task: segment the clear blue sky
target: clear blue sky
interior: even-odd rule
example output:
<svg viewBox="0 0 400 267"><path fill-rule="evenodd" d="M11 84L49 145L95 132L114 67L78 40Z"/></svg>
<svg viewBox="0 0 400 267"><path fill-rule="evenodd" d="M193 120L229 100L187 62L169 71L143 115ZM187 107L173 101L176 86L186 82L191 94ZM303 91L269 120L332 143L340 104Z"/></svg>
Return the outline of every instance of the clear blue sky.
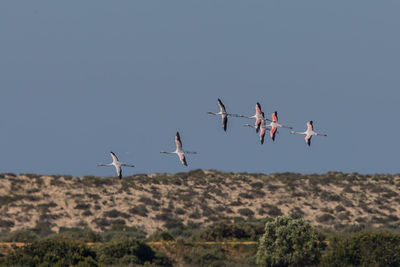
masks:
<svg viewBox="0 0 400 267"><path fill-rule="evenodd" d="M122 161L137 165L132 169L125 169L124 174L163 172L177 172L200 168L226 171L319 173L329 171L372 173L399 173L400 33L400 1L382 1L183 1L40 1L0 1L0 172L114 176L114 170L95 166L99 162L110 163L109 150L114 151ZM218 110L216 101L219 96L223 100L229 112L253 115L255 102L259 101L268 116L277 109L281 122L303 132L306 120L314 120L315 130L328 134L327 138L314 138L310 149L301 136L293 136L283 129L274 143L268 138L262 147L257 136L251 129L243 127L244 119L230 119L227 133L223 132L218 119L205 113ZM174 150L174 134L179 129L185 149L200 152L188 157L189 168L182 166L174 155L160 155L159 150Z"/></svg>

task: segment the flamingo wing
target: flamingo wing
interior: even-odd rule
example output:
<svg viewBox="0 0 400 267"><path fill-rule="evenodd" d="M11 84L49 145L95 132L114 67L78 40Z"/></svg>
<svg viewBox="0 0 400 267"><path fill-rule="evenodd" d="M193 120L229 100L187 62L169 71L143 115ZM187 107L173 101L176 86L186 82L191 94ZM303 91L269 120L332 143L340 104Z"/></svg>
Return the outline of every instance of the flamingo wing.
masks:
<svg viewBox="0 0 400 267"><path fill-rule="evenodd" d="M277 127L275 126L273 126L270 131L270 136L273 141L275 140L276 133L277 131Z"/></svg>
<svg viewBox="0 0 400 267"><path fill-rule="evenodd" d="M313 121L309 121L308 123L307 121L307 130L309 131L313 131Z"/></svg>
<svg viewBox="0 0 400 267"><path fill-rule="evenodd" d="M188 166L186 160L185 155L183 153L179 153L181 154L178 154L180 160L183 165Z"/></svg>
<svg viewBox="0 0 400 267"><path fill-rule="evenodd" d="M261 143L262 144L264 143L265 131L266 133L265 129L266 131L265 127L261 127L260 136L259 134Z"/></svg>
<svg viewBox="0 0 400 267"><path fill-rule="evenodd" d="M113 163L118 162L118 159L116 155L111 151L110 154L113 160Z"/></svg>
<svg viewBox="0 0 400 267"><path fill-rule="evenodd" d="M118 179L122 179L122 169L120 165L116 165L118 166L115 166L117 174L117 176L120 178Z"/></svg>
<svg viewBox="0 0 400 267"><path fill-rule="evenodd" d="M181 141L179 132L177 132L175 137L175 141L177 150L183 149L182 148L182 143Z"/></svg>
<svg viewBox="0 0 400 267"><path fill-rule="evenodd" d="M255 107L256 113L257 115L261 115L262 113L261 106L259 102L258 101Z"/></svg>
<svg viewBox="0 0 400 267"><path fill-rule="evenodd" d="M278 122L278 118L277 111L275 111L272 115L272 121L276 123Z"/></svg>
<svg viewBox="0 0 400 267"><path fill-rule="evenodd" d="M260 119L256 119L255 127L256 129L256 133L258 133L260 129L261 123L262 120Z"/></svg>
<svg viewBox="0 0 400 267"><path fill-rule="evenodd" d="M226 111L225 107L220 99L218 99L218 103L220 110L220 112L225 113Z"/></svg>
<svg viewBox="0 0 400 267"><path fill-rule="evenodd" d="M228 130L227 129L227 122L228 120L227 115L223 115L222 118L222 123L224 131Z"/></svg>
<svg viewBox="0 0 400 267"><path fill-rule="evenodd" d="M306 135L305 140L308 146L311 146L311 140L312 136L310 135Z"/></svg>

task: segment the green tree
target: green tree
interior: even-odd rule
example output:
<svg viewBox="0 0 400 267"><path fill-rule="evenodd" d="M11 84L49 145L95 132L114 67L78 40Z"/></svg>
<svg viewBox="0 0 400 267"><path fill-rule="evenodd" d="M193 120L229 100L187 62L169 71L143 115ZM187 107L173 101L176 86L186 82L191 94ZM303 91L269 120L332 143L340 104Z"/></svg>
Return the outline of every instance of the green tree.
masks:
<svg viewBox="0 0 400 267"><path fill-rule="evenodd" d="M301 219L294 219L284 216L279 216L273 221L265 223L265 232L260 239L256 259L257 264L264 266L304 266L317 265L320 260L322 251L326 246L322 235L318 232L307 222Z"/></svg>
<svg viewBox="0 0 400 267"><path fill-rule="evenodd" d="M95 260L96 258L96 253L84 244L75 241L54 239L46 239L48 240L36 241L31 244L19 249L14 253L8 255L4 262L8 266L56 266L74 266L78 265L83 266L99 266Z"/></svg>
<svg viewBox="0 0 400 267"><path fill-rule="evenodd" d="M149 264L153 263L157 264L163 262L163 266L172 266L168 258L162 255L158 255L146 244L142 242L132 238L121 238L121 239L108 242L99 247L98 252L98 262L108 265L120 264L121 265L130 265L128 264L137 265Z"/></svg>
<svg viewBox="0 0 400 267"><path fill-rule="evenodd" d="M353 235L349 238L342 239L332 244L332 250L324 256L321 262L321 266L400 266L400 235L387 232L361 232Z"/></svg>

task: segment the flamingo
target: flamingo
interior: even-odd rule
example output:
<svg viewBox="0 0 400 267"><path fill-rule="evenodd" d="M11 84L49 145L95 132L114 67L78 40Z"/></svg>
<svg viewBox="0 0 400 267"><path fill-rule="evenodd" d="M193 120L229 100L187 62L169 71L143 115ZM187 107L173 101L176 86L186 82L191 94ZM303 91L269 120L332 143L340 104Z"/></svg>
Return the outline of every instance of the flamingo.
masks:
<svg viewBox="0 0 400 267"><path fill-rule="evenodd" d="M265 143L264 142L264 139L266 131L266 129L270 127L270 126L265 124L265 120L261 120L260 127L260 131L259 135L261 144ZM257 126L255 125L245 124L243 125L251 128L256 128ZM262 116L264 116L264 112L262 112Z"/></svg>
<svg viewBox="0 0 400 267"><path fill-rule="evenodd" d="M177 132L175 137L176 149L176 150L172 152L160 151L160 153L169 154L177 154L180 160L183 165L188 166L185 156L185 154L197 154L197 152L184 151L182 148L182 143L181 141L179 132Z"/></svg>
<svg viewBox="0 0 400 267"><path fill-rule="evenodd" d="M290 131L291 134L298 134L305 135L305 141L308 145L309 147L311 144L311 140L312 136L328 136L325 134L321 134L314 131L313 122L314 121L308 121L307 124L307 130L304 132L300 132Z"/></svg>
<svg viewBox="0 0 400 267"><path fill-rule="evenodd" d="M134 167L134 165L131 165L125 164L119 161L116 155L111 151L110 154L113 160L113 162L109 164L102 164L100 163L96 166L115 166L117 174L120 180L121 178L122 180L122 166L127 167Z"/></svg>
<svg viewBox="0 0 400 267"><path fill-rule="evenodd" d="M275 140L276 132L277 132L277 128L285 128L292 129L292 127L285 126L280 124L278 124L278 118L277 111L275 111L274 113L273 111L271 118L272 116L272 121L270 120L268 121L271 121L271 123L267 125L267 126L271 128L270 131L270 136L273 141ZM267 120L269 119L265 119Z"/></svg>
<svg viewBox="0 0 400 267"><path fill-rule="evenodd" d="M211 112L207 112L207 114L209 114L216 115L216 116L220 115L222 120L222 126L225 132L227 130L227 126L228 116L239 117L240 115L235 114L231 114L227 113L225 107L220 99L218 97L218 104L220 111L217 113Z"/></svg>
<svg viewBox="0 0 400 267"><path fill-rule="evenodd" d="M262 111L261 106L259 102L257 102L255 108L256 113L252 116L248 117L249 116L239 115L238 116L238 117L242 117L250 119L255 119L255 125L254 125L257 133L258 133L261 125L261 121L265 120L264 113Z"/></svg>

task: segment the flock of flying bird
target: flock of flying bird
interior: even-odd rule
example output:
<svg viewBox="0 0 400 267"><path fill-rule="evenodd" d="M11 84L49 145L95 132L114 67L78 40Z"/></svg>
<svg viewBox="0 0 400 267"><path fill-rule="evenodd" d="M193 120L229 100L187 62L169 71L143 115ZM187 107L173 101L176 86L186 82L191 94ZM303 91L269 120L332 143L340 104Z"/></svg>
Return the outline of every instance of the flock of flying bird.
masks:
<svg viewBox="0 0 400 267"><path fill-rule="evenodd" d="M265 135L267 130L269 130L270 136L273 142L275 138L278 128L283 128L292 129L292 127L285 126L278 123L278 116L277 111L272 113L272 120L265 118L264 112L262 111L261 106L257 101L255 108L255 114L252 116L246 116L238 114L233 114L227 113L224 105L220 99L218 99L219 113L207 112L207 114L213 114L211 115L221 116L223 128L225 132L227 129L228 116L235 117L251 119L255 119L255 125L247 124L243 125L249 127L256 129L256 133L259 133L260 142L263 144ZM184 154L198 154L195 152L187 151L183 150L182 144L179 132L177 132L175 138L176 150L171 152L161 151L159 153L170 154L177 154L180 160L183 165L187 166L187 162ZM325 134L321 134L314 131L313 121L309 121L306 123L307 127L306 131L302 132L290 131L291 134L296 134L305 135L305 141L309 147L310 146L312 136L328 136ZM117 174L120 179L122 178L122 167L134 167L134 165L130 165L120 162L117 157L113 152L110 152L113 162L109 164L98 164L98 166L115 166ZM269 124L266 124L266 120L270 122Z"/></svg>

